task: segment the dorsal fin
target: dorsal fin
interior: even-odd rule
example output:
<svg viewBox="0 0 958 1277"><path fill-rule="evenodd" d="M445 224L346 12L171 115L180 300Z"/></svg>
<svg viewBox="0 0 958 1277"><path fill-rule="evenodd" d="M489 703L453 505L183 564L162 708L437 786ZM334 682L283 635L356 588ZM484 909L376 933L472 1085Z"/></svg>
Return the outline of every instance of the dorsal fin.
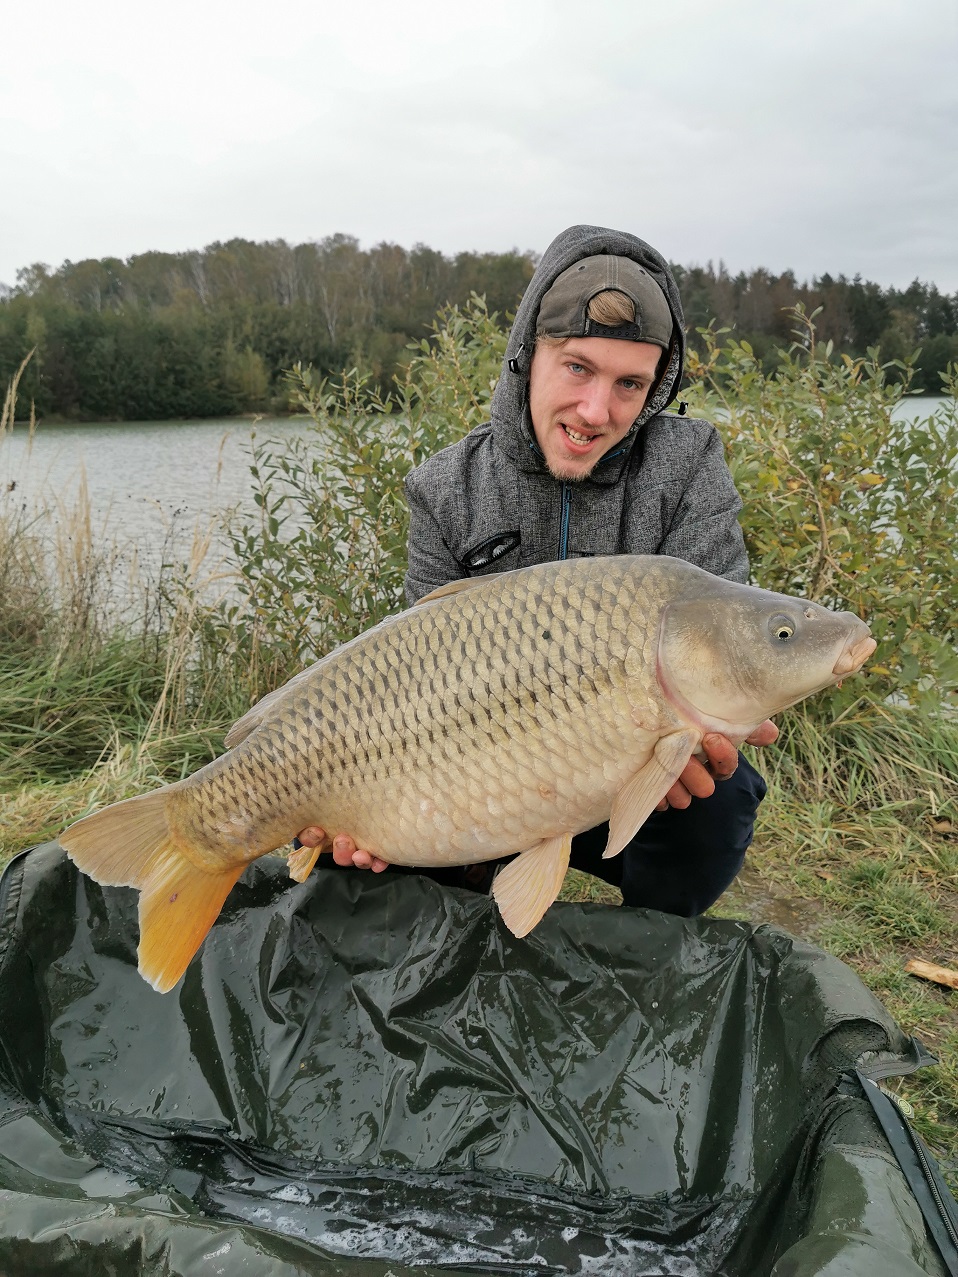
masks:
<svg viewBox="0 0 958 1277"><path fill-rule="evenodd" d="M451 581L423 596L411 606L416 607L422 604L470 589L511 574L511 572L485 574L481 576L464 578Z"/></svg>
<svg viewBox="0 0 958 1277"><path fill-rule="evenodd" d="M278 701L285 697L293 686L303 681L312 674L315 664L297 674L280 687L265 695L243 716L232 725L225 738L224 744L226 749L233 748L248 736L264 719Z"/></svg>
<svg viewBox="0 0 958 1277"><path fill-rule="evenodd" d="M376 625L340 645L289 679L286 683L263 696L249 711L232 725L225 738L225 748L231 749L240 743L256 729L282 700L302 683L314 676L320 666L340 656L347 649L360 643L371 634L395 624L402 612L385 618Z"/></svg>

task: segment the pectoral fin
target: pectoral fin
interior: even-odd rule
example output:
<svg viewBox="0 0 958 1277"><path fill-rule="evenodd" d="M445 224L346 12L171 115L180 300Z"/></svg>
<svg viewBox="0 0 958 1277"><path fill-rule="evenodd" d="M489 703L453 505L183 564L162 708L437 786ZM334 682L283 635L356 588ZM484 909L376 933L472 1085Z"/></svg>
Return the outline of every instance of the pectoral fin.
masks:
<svg viewBox="0 0 958 1277"><path fill-rule="evenodd" d="M504 921L512 933L518 937L526 935L535 927L558 894L565 877L571 852L572 833L566 833L542 841L524 852L497 874L492 884L492 892Z"/></svg>
<svg viewBox="0 0 958 1277"><path fill-rule="evenodd" d="M669 734L658 741L650 759L620 790L614 801L610 818L610 834L603 858L610 858L620 853L633 837L684 769L699 739L699 733L688 730Z"/></svg>

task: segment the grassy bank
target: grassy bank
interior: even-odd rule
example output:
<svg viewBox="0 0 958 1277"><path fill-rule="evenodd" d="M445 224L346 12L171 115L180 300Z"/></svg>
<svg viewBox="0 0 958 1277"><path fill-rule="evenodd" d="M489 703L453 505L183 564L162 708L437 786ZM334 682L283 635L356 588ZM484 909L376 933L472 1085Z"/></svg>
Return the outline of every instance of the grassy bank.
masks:
<svg viewBox="0 0 958 1277"><path fill-rule="evenodd" d="M772 782L746 872L716 907L718 914L775 922L849 961L900 1021L939 1056L940 1064L900 1083L921 1130L958 1188L958 992L909 976L904 965L914 956L958 969L958 721L955 716L958 573L954 475L958 472L958 417L947 407L921 426L894 423L891 412L904 386L890 384L876 354L853 362L816 347L814 327L798 314L796 343L769 376L744 344L719 348L702 333L706 357L695 362L687 397L695 410L721 421L736 482L745 499L742 522L758 583L856 611L870 620L880 647L867 673L783 716L781 741L755 760ZM205 548L155 583L120 622L113 611L117 565L91 539L82 506L59 534L41 512L28 518L0 495L0 860L50 837L86 811L184 774L220 751L225 728L255 699L319 654L400 606L406 528L401 482L409 467L482 420L497 375L503 338L479 306L447 315L433 344L420 348L401 384L386 401L358 373L328 384L299 372L293 390L318 427L313 437L257 446L251 476L260 517L232 530L233 595L218 607L200 602ZM606 898L604 885L570 874L566 897Z"/></svg>

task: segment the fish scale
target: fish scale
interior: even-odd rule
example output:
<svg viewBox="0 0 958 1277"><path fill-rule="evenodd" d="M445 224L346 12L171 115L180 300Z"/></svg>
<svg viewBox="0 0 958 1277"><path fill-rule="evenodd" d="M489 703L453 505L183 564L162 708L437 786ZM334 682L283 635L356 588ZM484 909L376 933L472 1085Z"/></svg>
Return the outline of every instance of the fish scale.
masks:
<svg viewBox="0 0 958 1277"><path fill-rule="evenodd" d="M471 722L459 719L461 754L479 759L479 775L466 768L466 797L473 805L460 803L454 817L460 831L475 827L475 806L486 812L511 804L502 798L503 774L494 746L505 746L518 728L524 747L520 755L530 773L554 793L557 774L562 780L567 799L577 800L581 788L594 792L600 755L569 721L596 701L597 690L590 674L592 648L580 640L576 598L560 597L568 615L558 615L555 606L547 607L540 596L521 591L504 593L486 649L473 665L456 663L456 637L449 642L451 659L427 668L427 677L436 678L436 692L453 693L461 707L471 714L478 708L484 732L473 731ZM563 813L544 811L538 788L532 803L523 795L512 795L513 818L501 832L512 851L516 835L534 840L543 819ZM549 643L529 653L520 647L518 658L508 663L504 655L517 618L533 615L543 629L551 626ZM465 596L459 612L460 632L489 634L489 619L476 602ZM461 761L446 748L439 757L427 757L420 765L432 772L438 767L445 780L456 783L445 763ZM430 632L448 627L453 599L423 622ZM427 706L426 715L437 722L449 720L436 703ZM630 723L605 748L626 745L623 735L632 735ZM567 763L569 747L579 745L580 756L574 768ZM525 829L517 818L529 808ZM501 847L493 845L486 854L500 854ZM418 857L426 851L419 842Z"/></svg>
<svg viewBox="0 0 958 1277"><path fill-rule="evenodd" d="M454 863L462 849L487 859L518 850L514 838L537 841L544 818L556 822L584 798L617 783L634 764L626 752L636 731L628 717L629 699L620 700L613 730L604 721L597 742L583 736L575 721L599 700L593 657L605 647L586 618L581 591L559 591L552 605L519 582L500 595L492 618L486 600L463 594L405 614L406 625L384 625L372 641L318 667L316 679L288 698L278 725L268 721L254 739L236 748L250 758L233 760L250 792L258 795L249 816L263 830L259 845L249 848L250 859L290 833L287 795L276 817L287 822L280 832L264 827L264 816L278 795L272 771L291 772L290 788L301 789L314 823L351 830L362 845L387 851L394 863L403 863L406 844L411 862ZM178 797L185 811L173 818L184 833L199 822L209 837L210 813L237 804L224 779L234 768L223 768L224 780L210 784L202 772L186 782ZM518 734L522 741L521 765L537 785L532 796L510 792L498 754ZM589 598L589 612L636 610L618 582ZM423 803L431 804L436 785L452 790L447 821L423 827ZM517 623L532 638L529 616L550 640L505 657ZM497 837L476 837L493 812L503 812L503 826ZM605 670L607 688L625 681L621 660ZM610 750L626 757L621 766L605 766ZM568 751L578 747L576 766L568 764ZM307 754L300 746L304 732L313 747ZM469 638L482 643L469 658ZM322 706L333 703L335 714L323 714ZM540 784L550 792L549 801L541 797ZM409 783L416 774L427 783Z"/></svg>
<svg viewBox="0 0 958 1277"><path fill-rule="evenodd" d="M664 557L620 556L566 561L453 584L338 649L255 706L227 735L228 752L185 780L83 819L66 831L61 842L81 867L102 882L140 887L141 969L158 989L172 987L245 865L310 826L350 832L358 845L398 865L436 866L478 862L525 852L497 876L493 891L507 924L520 936L532 927L558 893L574 833L610 821L610 854L621 849L664 794L708 729L740 740L770 713L856 669L874 644L859 618L716 578L687 563ZM304 850L291 856L291 873L302 879L320 854ZM774 636L797 637L789 650Z"/></svg>

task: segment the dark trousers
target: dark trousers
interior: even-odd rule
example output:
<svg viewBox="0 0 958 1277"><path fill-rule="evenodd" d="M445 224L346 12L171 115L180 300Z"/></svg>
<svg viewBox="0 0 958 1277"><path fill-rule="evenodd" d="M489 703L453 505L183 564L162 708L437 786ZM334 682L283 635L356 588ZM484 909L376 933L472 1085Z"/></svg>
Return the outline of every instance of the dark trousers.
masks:
<svg viewBox="0 0 958 1277"><path fill-rule="evenodd" d="M763 778L740 753L738 767L732 777L716 783L714 795L704 799L693 798L689 808L653 812L621 854L608 860L601 859L608 835L608 823L574 837L570 865L621 888L624 904L689 917L701 914L722 895L740 871L753 836L756 812L768 789Z"/></svg>
<svg viewBox="0 0 958 1277"><path fill-rule="evenodd" d="M610 828L606 823L573 837L571 866L601 878L622 890L624 904L689 917L702 913L722 895L740 871L753 836L755 816L767 789L764 779L740 753L738 769L730 778L718 782L712 797L693 800L689 808L653 812L621 854L608 860L601 859ZM444 884L488 891L495 867L502 862L489 862L489 872L483 876L479 865L471 870L460 866L428 870L391 870L386 872L420 872ZM328 854L318 860L318 868L339 868Z"/></svg>

